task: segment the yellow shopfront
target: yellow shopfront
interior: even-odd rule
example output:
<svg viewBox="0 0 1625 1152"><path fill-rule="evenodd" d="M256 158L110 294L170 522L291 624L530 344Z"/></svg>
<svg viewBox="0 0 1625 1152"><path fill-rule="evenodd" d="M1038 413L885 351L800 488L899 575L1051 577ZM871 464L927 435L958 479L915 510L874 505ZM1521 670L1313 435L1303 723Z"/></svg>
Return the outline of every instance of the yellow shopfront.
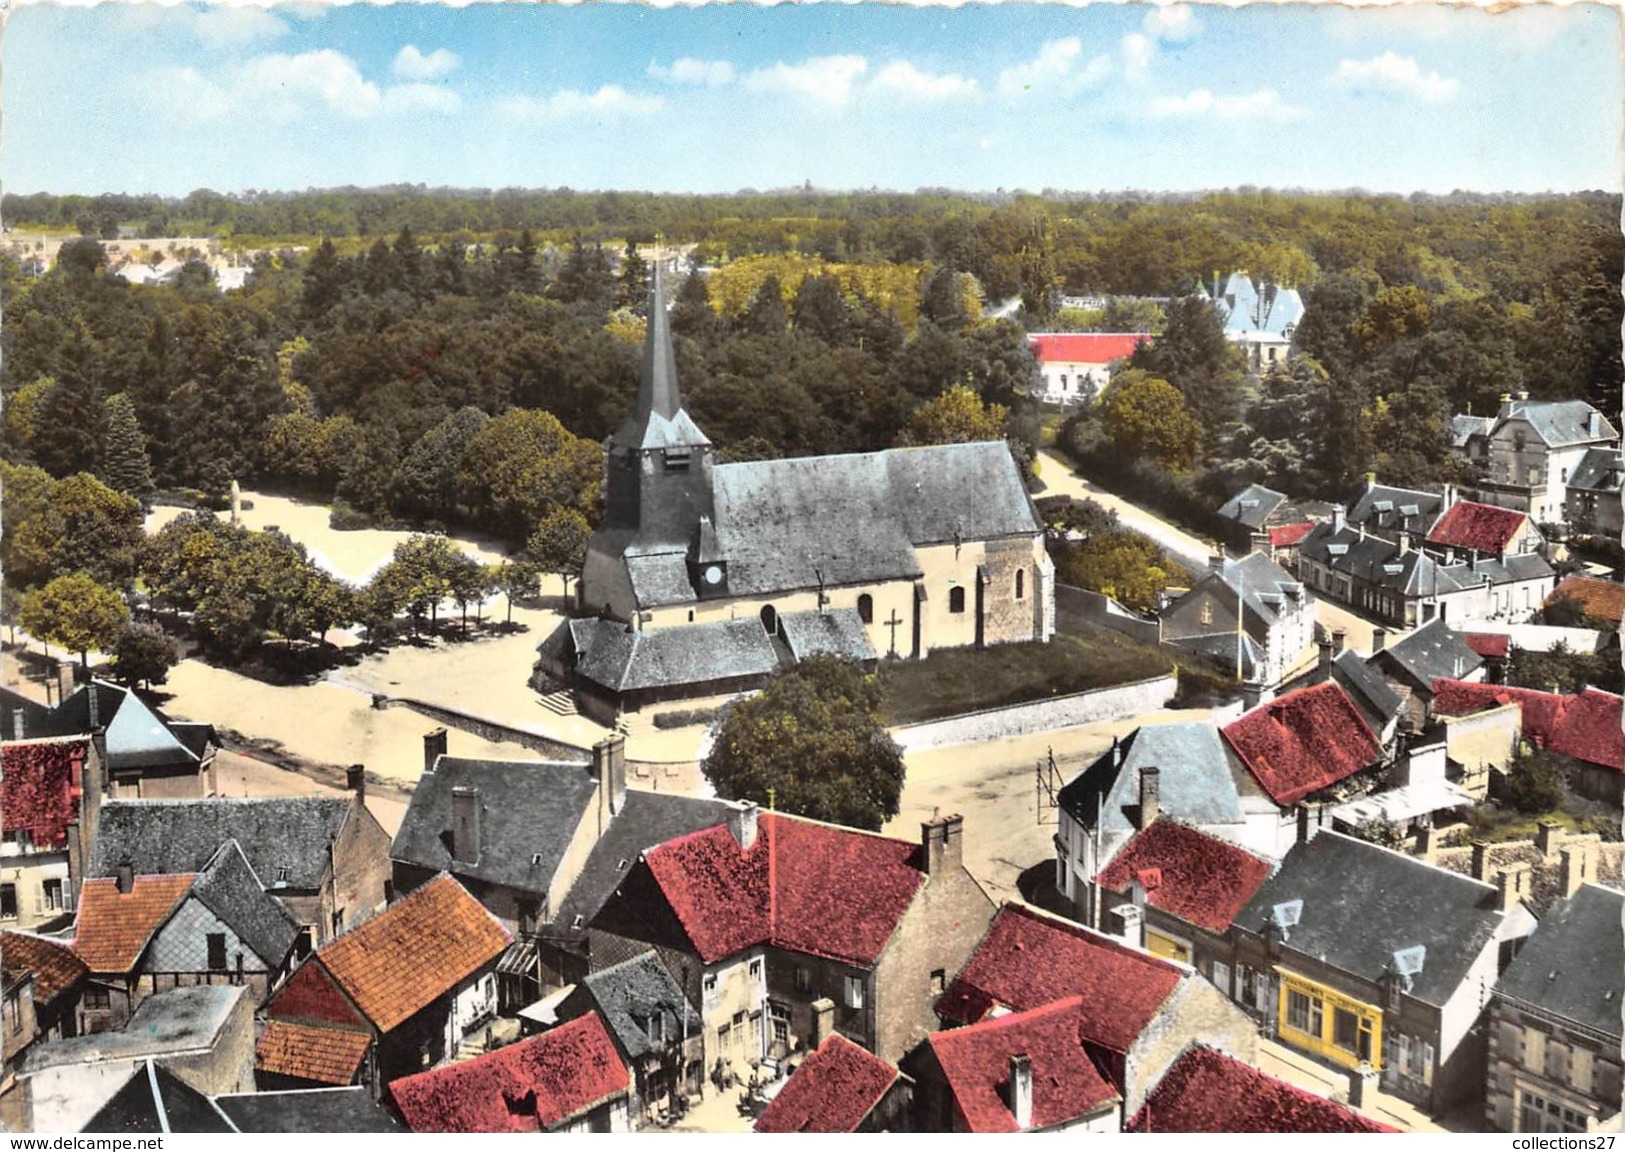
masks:
<svg viewBox="0 0 1625 1152"><path fill-rule="evenodd" d="M1281 1039L1309 1053L1344 1067L1354 1068L1365 1061L1379 1071L1382 1066L1382 1012L1379 1007L1352 998L1287 969L1276 968L1279 979L1278 1031Z"/></svg>

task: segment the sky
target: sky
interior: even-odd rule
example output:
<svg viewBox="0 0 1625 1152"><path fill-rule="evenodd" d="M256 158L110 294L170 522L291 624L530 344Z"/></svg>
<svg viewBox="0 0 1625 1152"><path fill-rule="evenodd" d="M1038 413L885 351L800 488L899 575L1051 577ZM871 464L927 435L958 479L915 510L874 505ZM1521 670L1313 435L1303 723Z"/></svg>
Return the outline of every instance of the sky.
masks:
<svg viewBox="0 0 1625 1152"><path fill-rule="evenodd" d="M935 7L871 3L733 4L298 4L267 6L24 3L10 11L0 48L0 180L10 192L168 194L387 184L718 192L811 185L819 189L1173 191L1242 186L1407 192L1621 190L1622 81L1619 15L1600 4L1494 14L1418 3L1380 10L1311 5L996 4Z"/></svg>

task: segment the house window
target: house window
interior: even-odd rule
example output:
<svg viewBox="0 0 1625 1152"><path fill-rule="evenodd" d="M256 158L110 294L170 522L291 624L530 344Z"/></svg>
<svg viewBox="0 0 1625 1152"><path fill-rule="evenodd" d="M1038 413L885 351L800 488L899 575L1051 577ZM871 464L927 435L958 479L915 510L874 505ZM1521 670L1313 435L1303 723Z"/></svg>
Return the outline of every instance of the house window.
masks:
<svg viewBox="0 0 1625 1152"><path fill-rule="evenodd" d="M104 1011L110 1009L110 996L107 988L96 985L91 985L86 989L84 997L84 1005L87 1010L98 1011Z"/></svg>
<svg viewBox="0 0 1625 1152"><path fill-rule="evenodd" d="M860 619L864 624L872 624L874 612L873 607L873 597L866 593L858 596L857 608Z"/></svg>
<svg viewBox="0 0 1625 1152"><path fill-rule="evenodd" d="M59 878L45 880L42 885L42 892L45 911L56 911L64 909L64 882Z"/></svg>
<svg viewBox="0 0 1625 1152"><path fill-rule="evenodd" d="M743 1027L747 1015L745 1011L738 1011L733 1015L732 1022L733 1027L738 1028Z"/></svg>
<svg viewBox="0 0 1625 1152"><path fill-rule="evenodd" d="M717 979L715 974L708 974L703 977L702 984L703 993L708 996L714 994L716 990Z"/></svg>
<svg viewBox="0 0 1625 1152"><path fill-rule="evenodd" d="M794 985L797 992L808 992L811 987L811 974L809 969L803 966L797 966L794 973Z"/></svg>
<svg viewBox="0 0 1625 1152"><path fill-rule="evenodd" d="M752 981L760 981L763 969L763 961L759 958L749 961L749 976Z"/></svg>
<svg viewBox="0 0 1625 1152"><path fill-rule="evenodd" d="M1518 1130L1522 1132L1582 1132L1586 1130L1586 1117L1577 1111L1563 1106L1557 1102L1526 1091L1520 1091L1520 1104Z"/></svg>
<svg viewBox="0 0 1625 1152"><path fill-rule="evenodd" d="M224 970L227 966L226 947L226 936L222 933L210 933L206 935L207 949L207 966L212 971Z"/></svg>
<svg viewBox="0 0 1625 1152"><path fill-rule="evenodd" d="M1369 1024L1354 1013L1341 1008L1334 1008L1333 1042L1339 1047L1358 1056L1363 1060L1369 1060L1371 1056L1371 1032Z"/></svg>
<svg viewBox="0 0 1625 1152"><path fill-rule="evenodd" d="M1212 605L1210 601L1204 600L1201 605L1200 612L1200 623L1205 626L1213 624L1213 616Z"/></svg>
<svg viewBox="0 0 1625 1152"><path fill-rule="evenodd" d="M946 973L944 969L937 969L932 971L931 976L931 990L933 994L942 994L946 988Z"/></svg>
<svg viewBox="0 0 1625 1152"><path fill-rule="evenodd" d="M1211 977L1212 981L1219 991L1227 997L1231 995L1230 978L1230 967L1223 962L1214 960L1211 967Z"/></svg>
<svg viewBox="0 0 1625 1152"><path fill-rule="evenodd" d="M1287 1025L1297 1032L1317 1038L1321 1038L1323 1031L1323 1005L1321 1000L1296 989L1289 989L1287 995Z"/></svg>
<svg viewBox="0 0 1625 1152"><path fill-rule="evenodd" d="M718 1028L717 1036L719 1048L725 1049L730 1045L732 1032L731 1025L725 1023Z"/></svg>
<svg viewBox="0 0 1625 1152"><path fill-rule="evenodd" d="M953 586L949 592L949 612L955 614L963 614L965 610L965 589L961 586Z"/></svg>
<svg viewBox="0 0 1625 1152"><path fill-rule="evenodd" d="M15 884L2 884L0 888L0 919L16 919L18 915L18 910L16 888Z"/></svg>
<svg viewBox="0 0 1625 1152"><path fill-rule="evenodd" d="M1545 1075L1547 1079L1560 1083L1566 1081L1568 1077L1568 1052L1566 1046L1550 1040L1546 1046L1545 1061Z"/></svg>
<svg viewBox="0 0 1625 1152"><path fill-rule="evenodd" d="M847 976L844 981L845 1005L851 1009L860 1009L864 1007L864 985L861 977Z"/></svg>
<svg viewBox="0 0 1625 1152"><path fill-rule="evenodd" d="M1024 599L1025 593L1025 569L1017 569L1015 573L1014 591L1015 599L1019 601Z"/></svg>

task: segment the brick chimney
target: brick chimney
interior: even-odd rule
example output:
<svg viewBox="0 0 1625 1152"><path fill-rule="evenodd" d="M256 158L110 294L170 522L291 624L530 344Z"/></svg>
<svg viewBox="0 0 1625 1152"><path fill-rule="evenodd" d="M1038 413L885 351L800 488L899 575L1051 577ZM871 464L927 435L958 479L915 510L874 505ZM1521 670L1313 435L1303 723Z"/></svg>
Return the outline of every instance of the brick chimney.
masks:
<svg viewBox="0 0 1625 1152"><path fill-rule="evenodd" d="M1319 640L1317 644L1318 655L1317 666L1317 675L1320 682L1330 678L1333 661L1331 641L1327 640Z"/></svg>
<svg viewBox="0 0 1625 1152"><path fill-rule="evenodd" d="M1370 1108L1374 1105L1379 1083L1379 1072L1367 1061L1363 1061L1349 1072L1349 1084L1348 1103L1354 1109Z"/></svg>
<svg viewBox="0 0 1625 1152"><path fill-rule="evenodd" d="M1563 830L1561 825L1555 821L1543 820L1538 823L1534 844L1547 862L1551 862L1557 855L1559 848L1559 839L1562 835Z"/></svg>
<svg viewBox="0 0 1625 1152"><path fill-rule="evenodd" d="M736 801L730 808L727 818L727 823L730 831L742 849L749 849L756 841L758 829L758 806L752 801Z"/></svg>
<svg viewBox="0 0 1625 1152"><path fill-rule="evenodd" d="M129 894L133 888L134 871L133 864L129 859L125 858L119 862L116 873L116 883L117 891L122 894Z"/></svg>
<svg viewBox="0 0 1625 1152"><path fill-rule="evenodd" d="M1402 531L1398 535L1398 554L1402 556L1406 554L1410 551L1411 543L1411 538L1409 532Z"/></svg>
<svg viewBox="0 0 1625 1152"><path fill-rule="evenodd" d="M1143 947L1144 936L1143 927L1144 912L1142 908L1132 903L1118 905L1113 911L1120 921L1120 935L1123 940L1134 947Z"/></svg>
<svg viewBox="0 0 1625 1152"><path fill-rule="evenodd" d="M1342 655L1345 648L1346 640L1346 634L1344 630L1338 629L1334 629L1331 634L1333 651L1334 658Z"/></svg>
<svg viewBox="0 0 1625 1152"><path fill-rule="evenodd" d="M458 786L453 788L451 799L451 855L454 862L474 864L479 860L481 842L480 829L480 807L478 790L471 787Z"/></svg>
<svg viewBox="0 0 1625 1152"><path fill-rule="evenodd" d="M358 802L364 805L366 797L365 764L351 764L346 771L346 788L355 794Z"/></svg>
<svg viewBox="0 0 1625 1152"><path fill-rule="evenodd" d="M935 877L962 866L963 815L955 814L946 816L934 816L932 820L921 824L921 839L926 875Z"/></svg>
<svg viewBox="0 0 1625 1152"><path fill-rule="evenodd" d="M1140 831L1148 828L1160 816L1160 768L1149 766L1141 769L1139 776L1139 810L1136 826Z"/></svg>
<svg viewBox="0 0 1625 1152"><path fill-rule="evenodd" d="M1597 842L1588 838L1567 845L1560 850L1560 883L1561 895L1565 898L1572 897L1582 885L1595 880Z"/></svg>
<svg viewBox="0 0 1625 1152"><path fill-rule="evenodd" d="M1436 860L1437 842L1437 832L1431 825L1424 825L1418 829L1416 849L1416 856L1423 861L1431 863Z"/></svg>
<svg viewBox="0 0 1625 1152"><path fill-rule="evenodd" d="M424 771L429 772L433 771L438 758L447 754L448 746L448 736L446 727L438 727L424 734Z"/></svg>
<svg viewBox="0 0 1625 1152"><path fill-rule="evenodd" d="M1489 859L1490 845L1483 841L1474 841L1471 846L1471 865L1472 875L1475 880L1484 881L1489 881Z"/></svg>
<svg viewBox="0 0 1625 1152"><path fill-rule="evenodd" d="M1333 507L1331 525L1334 533L1341 532L1346 526L1346 519L1347 511L1345 506L1338 505Z"/></svg>
<svg viewBox="0 0 1625 1152"><path fill-rule="evenodd" d="M25 710L21 708L13 709L13 740L26 740L26 725Z"/></svg>
<svg viewBox="0 0 1625 1152"><path fill-rule="evenodd" d="M1033 1120L1033 1071L1030 1057L1024 1053L1010 1057L1010 1107L1017 1129L1023 1131L1030 1130Z"/></svg>
<svg viewBox="0 0 1625 1152"><path fill-rule="evenodd" d="M1516 906L1529 898L1531 891L1531 866L1526 863L1515 863L1496 871L1494 880L1497 890L1497 908L1504 912L1510 911Z"/></svg>
<svg viewBox="0 0 1625 1152"><path fill-rule="evenodd" d="M601 836L607 829L613 816L619 813L624 806L627 786L624 734L617 732L593 745L593 761L598 787L598 831Z"/></svg>
<svg viewBox="0 0 1625 1152"><path fill-rule="evenodd" d="M817 1050L834 1032L835 1003L830 999L826 997L814 1001L811 1005L811 1048Z"/></svg>
<svg viewBox="0 0 1625 1152"><path fill-rule="evenodd" d="M1387 630L1380 628L1374 628L1372 635L1372 654L1374 655L1384 649L1387 637Z"/></svg>

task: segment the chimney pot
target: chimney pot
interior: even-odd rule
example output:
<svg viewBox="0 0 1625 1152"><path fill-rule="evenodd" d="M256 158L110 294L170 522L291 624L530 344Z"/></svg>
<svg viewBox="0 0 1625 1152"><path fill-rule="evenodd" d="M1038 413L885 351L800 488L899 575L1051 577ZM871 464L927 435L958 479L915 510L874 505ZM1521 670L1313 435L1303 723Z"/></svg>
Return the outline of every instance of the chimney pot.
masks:
<svg viewBox="0 0 1625 1152"><path fill-rule="evenodd" d="M365 764L352 764L346 770L346 788L355 794L358 800L364 804L366 794L365 771Z"/></svg>
<svg viewBox="0 0 1625 1152"><path fill-rule="evenodd" d="M424 735L424 769L426 773L433 771L438 758L447 754L448 746L448 736L446 727L437 727Z"/></svg>
<svg viewBox="0 0 1625 1152"><path fill-rule="evenodd" d="M1010 1057L1010 1078L1011 1110L1018 1130L1025 1131L1031 1128L1033 1120L1033 1071L1030 1057L1024 1053Z"/></svg>
<svg viewBox="0 0 1625 1152"><path fill-rule="evenodd" d="M1485 881L1489 879L1488 868L1490 845L1483 841L1475 841L1471 846L1471 865L1473 878L1480 881Z"/></svg>
<svg viewBox="0 0 1625 1152"><path fill-rule="evenodd" d="M1555 821L1543 820L1537 824L1535 840L1535 846L1545 859L1549 861L1558 854L1559 838L1562 832L1562 826Z"/></svg>
<svg viewBox="0 0 1625 1152"><path fill-rule="evenodd" d="M938 876L951 869L959 868L962 864L963 816L958 814L939 816L921 824L921 838L926 873L930 876Z"/></svg>
<svg viewBox="0 0 1625 1152"><path fill-rule="evenodd" d="M736 841L742 849L749 849L756 841L758 829L758 807L753 801L736 801L728 816L728 825Z"/></svg>
<svg viewBox="0 0 1625 1152"><path fill-rule="evenodd" d="M1345 647L1346 639L1346 634L1344 630L1336 629L1331 632L1332 644L1332 649L1334 658L1342 655Z"/></svg>
<svg viewBox="0 0 1625 1152"><path fill-rule="evenodd" d="M1383 650L1385 646L1387 637L1387 633L1386 629L1380 628L1374 628L1372 635L1372 651L1373 655Z"/></svg>
<svg viewBox="0 0 1625 1152"><path fill-rule="evenodd" d="M1583 884L1594 880L1595 862L1595 844L1581 841L1569 844L1560 850L1560 887L1564 898L1572 897Z"/></svg>
<svg viewBox="0 0 1625 1152"><path fill-rule="evenodd" d="M827 997L818 999L811 1004L812 1025L811 1048L816 1051L834 1032L835 1003Z"/></svg>

